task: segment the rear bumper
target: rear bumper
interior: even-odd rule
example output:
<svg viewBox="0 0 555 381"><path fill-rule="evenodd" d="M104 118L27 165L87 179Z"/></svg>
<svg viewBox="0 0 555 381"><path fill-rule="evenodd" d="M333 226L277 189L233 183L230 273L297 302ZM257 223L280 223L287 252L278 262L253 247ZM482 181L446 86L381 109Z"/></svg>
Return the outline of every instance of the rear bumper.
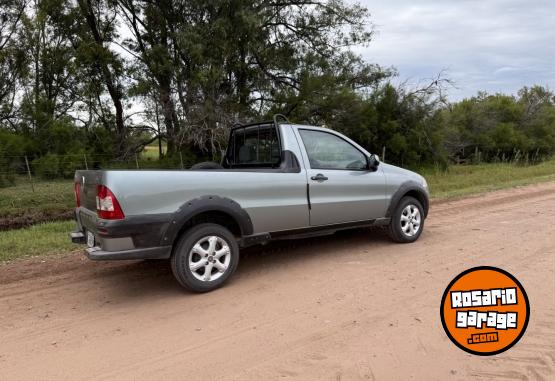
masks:
<svg viewBox="0 0 555 381"><path fill-rule="evenodd" d="M171 252L171 246L163 246L161 247L143 248L119 251L105 251L98 247L87 248L85 251L87 257L92 260L116 260L151 259L166 259L170 258Z"/></svg>
<svg viewBox="0 0 555 381"><path fill-rule="evenodd" d="M168 224L169 216L163 215L130 216L122 220L104 220L97 218L96 213L83 208L75 208L75 217L77 229L69 234L72 243L81 244L87 243L87 234L91 232L94 236L94 247L85 248L85 255L92 260L121 260L144 259L165 259L171 256L172 246L162 244L162 236Z"/></svg>

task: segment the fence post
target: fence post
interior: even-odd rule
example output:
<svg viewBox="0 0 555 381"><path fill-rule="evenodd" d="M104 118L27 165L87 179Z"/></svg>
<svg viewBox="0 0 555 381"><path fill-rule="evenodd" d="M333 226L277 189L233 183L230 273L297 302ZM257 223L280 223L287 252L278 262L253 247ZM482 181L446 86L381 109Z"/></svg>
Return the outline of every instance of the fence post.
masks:
<svg viewBox="0 0 555 381"><path fill-rule="evenodd" d="M180 157L181 169L184 169L183 159L181 150L179 153Z"/></svg>
<svg viewBox="0 0 555 381"><path fill-rule="evenodd" d="M382 154L381 161L385 163L385 160L386 148L384 145L382 149Z"/></svg>
<svg viewBox="0 0 555 381"><path fill-rule="evenodd" d="M31 185L33 193L34 191L35 193L34 186L31 173L29 164L27 156L25 154L25 161L28 175Z"/></svg>
<svg viewBox="0 0 555 381"><path fill-rule="evenodd" d="M139 166L137 154L135 153L136 168L139 169Z"/></svg>
<svg viewBox="0 0 555 381"><path fill-rule="evenodd" d="M84 158L84 161L86 169L87 171L88 169L88 165L87 160L86 153L83 154Z"/></svg>

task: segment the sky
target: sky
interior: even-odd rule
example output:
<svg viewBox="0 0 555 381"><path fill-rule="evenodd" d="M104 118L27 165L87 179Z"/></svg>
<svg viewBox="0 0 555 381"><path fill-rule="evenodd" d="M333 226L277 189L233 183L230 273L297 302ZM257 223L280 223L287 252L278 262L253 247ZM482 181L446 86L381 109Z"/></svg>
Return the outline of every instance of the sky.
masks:
<svg viewBox="0 0 555 381"><path fill-rule="evenodd" d="M366 47L356 49L368 62L396 68L399 74L398 82L408 80L409 84L417 84L435 76L444 69L447 78L454 80L456 88L448 89L449 98L453 101L472 96L481 90L491 93L501 92L515 95L521 87L539 84L555 90L555 0L530 0L526 1L506 0L395 0L381 1L359 0L370 11L375 30L374 40Z"/></svg>

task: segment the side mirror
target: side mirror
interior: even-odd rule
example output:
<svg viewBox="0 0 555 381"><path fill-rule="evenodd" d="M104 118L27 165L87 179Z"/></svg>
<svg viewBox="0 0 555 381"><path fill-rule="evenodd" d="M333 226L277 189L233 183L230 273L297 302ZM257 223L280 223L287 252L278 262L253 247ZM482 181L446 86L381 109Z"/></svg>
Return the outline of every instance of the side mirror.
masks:
<svg viewBox="0 0 555 381"><path fill-rule="evenodd" d="M378 167L380 163L379 158L379 156L374 154L371 154L367 159L368 165L368 169L373 171L377 170Z"/></svg>

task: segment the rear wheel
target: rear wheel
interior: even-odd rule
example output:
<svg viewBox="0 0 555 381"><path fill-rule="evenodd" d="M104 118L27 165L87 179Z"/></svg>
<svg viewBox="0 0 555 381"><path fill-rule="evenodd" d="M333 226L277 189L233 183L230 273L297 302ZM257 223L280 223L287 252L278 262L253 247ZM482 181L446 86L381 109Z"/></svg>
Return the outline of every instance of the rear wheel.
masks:
<svg viewBox="0 0 555 381"><path fill-rule="evenodd" d="M171 265L174 276L183 287L196 292L205 292L213 290L223 285L235 271L239 260L239 249L235 238L231 232L223 226L211 223L203 223L193 227L183 234L176 247L171 259Z"/></svg>
<svg viewBox="0 0 555 381"><path fill-rule="evenodd" d="M406 196L402 198L397 205L391 217L388 231L391 238L395 241L401 243L408 243L416 241L422 232L424 225L424 214L422 205L416 198Z"/></svg>

